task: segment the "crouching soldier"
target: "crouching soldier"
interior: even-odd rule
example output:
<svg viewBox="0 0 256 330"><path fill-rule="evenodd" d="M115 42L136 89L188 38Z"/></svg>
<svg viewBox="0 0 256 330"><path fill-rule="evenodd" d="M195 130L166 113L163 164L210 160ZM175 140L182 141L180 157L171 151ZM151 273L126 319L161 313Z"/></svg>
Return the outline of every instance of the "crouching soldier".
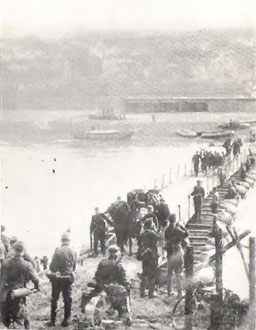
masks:
<svg viewBox="0 0 256 330"><path fill-rule="evenodd" d="M64 233L61 238L61 247L56 249L49 267L51 272L48 276L51 281L52 287L51 310L51 320L46 324L49 326L55 326L57 310L57 306L60 293L62 293L64 302L64 318L61 324L63 327L67 327L70 322L72 302L72 285L74 281L74 277L73 273L76 267L76 253L69 247L70 239L68 233Z"/></svg>
<svg viewBox="0 0 256 330"><path fill-rule="evenodd" d="M160 238L159 234L155 232L154 228L153 219L148 218L144 225L144 231L141 235L142 251L142 270L143 270L141 278L140 291L141 298L145 297L145 290L148 284L148 290L149 288L148 294L149 298L154 298L154 293L157 276L158 266L158 258L157 243Z"/></svg>
<svg viewBox="0 0 256 330"><path fill-rule="evenodd" d="M176 224L176 218L175 214L171 214L169 218L169 225L166 229L164 234L165 238L166 244L165 248L167 252L168 262L168 269L167 288L167 292L170 297L173 293L172 289L173 287L173 276L175 272L176 278L176 282L178 294L178 297L182 295L182 276L184 261L184 255L182 247L182 243L185 238L188 237L188 233Z"/></svg>
<svg viewBox="0 0 256 330"><path fill-rule="evenodd" d="M93 297L97 296L101 291L105 290L107 294L114 309L118 311L119 318L125 320L127 324L130 324L130 318L128 302L128 298L130 289L130 285L126 278L126 272L121 263L120 250L116 245L109 246L109 255L108 259L103 259L99 264L96 271L95 276L95 284L91 282L91 285L94 289L89 293L83 292L82 296L81 307L81 311L84 313L87 305Z"/></svg>
<svg viewBox="0 0 256 330"><path fill-rule="evenodd" d="M28 282L31 281L34 283L35 289L39 290L39 279L33 267L30 262L24 260L23 255L25 250L22 242L18 241L13 245L13 255L9 258L4 260L2 264L1 275L1 313L2 321L5 327L9 328L14 326L16 329L15 325L24 326L25 329L29 329L30 327L28 316L26 309L26 295L28 295L23 292L30 290L19 290L20 294L15 294L18 290L16 289L25 289Z"/></svg>

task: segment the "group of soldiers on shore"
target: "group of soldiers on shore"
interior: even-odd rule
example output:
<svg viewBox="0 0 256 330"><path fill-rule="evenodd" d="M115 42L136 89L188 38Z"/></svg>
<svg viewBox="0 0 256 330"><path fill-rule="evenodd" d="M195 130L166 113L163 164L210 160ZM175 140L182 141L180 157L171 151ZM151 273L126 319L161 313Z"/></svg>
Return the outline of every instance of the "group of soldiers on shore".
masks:
<svg viewBox="0 0 256 330"><path fill-rule="evenodd" d="M225 160L229 158L231 154L232 153L233 153L233 157L237 157L241 152L241 148L243 144L241 138L238 138L233 141L229 138L224 141L223 147L225 150L225 152L219 151L212 151L208 149L206 150L202 149L198 151L193 155L192 160L195 176L198 176L199 172L200 172L206 176L210 169L215 169L219 167L224 165Z"/></svg>
<svg viewBox="0 0 256 330"><path fill-rule="evenodd" d="M154 209L153 205L146 205L136 206L140 209L146 209L146 213L141 215L137 220L137 228L139 228L137 235L137 259L142 262L142 273L140 276L141 281L140 288L140 297L145 297L146 288L148 291L148 298L154 298L155 289L158 279L158 260L159 256L158 249L159 245L167 251L168 265L168 283L167 288L168 296L173 295L173 276L176 275L176 284L179 297L182 291L181 282L181 275L183 268L183 249L186 245L186 239L188 236L188 232L182 225L177 222L175 214L171 214L168 205L162 197L159 204ZM101 244L101 252L105 256L105 243L107 235L108 221L106 214L100 213L97 207L95 213L92 217L91 226L91 230L94 236L94 255L98 257L98 244L95 240L98 240ZM125 203L127 202L119 200L119 203ZM116 225L112 223L113 227Z"/></svg>
<svg viewBox="0 0 256 330"><path fill-rule="evenodd" d="M154 204L155 200L152 195L142 197L135 193L133 197L129 196L125 202L119 197L114 205L126 208L129 214L137 215L136 222L137 258L142 264L142 272L140 276L140 298L147 296L151 299L155 297L155 291L158 281L159 261L159 249L166 251L168 272L167 279L167 296L174 296L174 287L177 291L177 297L182 296L182 274L184 266L184 254L189 243L187 230L176 218L175 214L170 212L168 205L163 197L159 197L159 202ZM9 239L4 235L5 228L1 226L1 237L0 255L1 263L1 277L0 288L1 298L0 305L2 322L6 328L10 328L15 323L29 330L30 326L28 314L26 310L26 295L22 295L19 290L26 288L27 282L32 281L36 290L40 291L41 286L38 274L38 263L42 264L44 269L48 271L48 261L46 257L41 260L36 257L32 260L25 248L24 243L13 237ZM95 208L95 213L92 217L90 231L93 237L93 247L95 256L98 256L98 246L100 242L101 252L104 258L100 261L95 274L95 283L93 283L93 289L89 294L84 292L81 301L81 311L84 312L91 299L103 290L111 290L111 285L119 286L118 299L111 298L114 309L118 311L119 318L126 320L126 324L130 325L129 310L126 297L130 295L130 285L126 276L126 272L121 260L121 254L123 246L123 238L117 240L117 245L109 245L108 250L108 258L104 257L106 253L106 243L109 227L113 226L115 230L115 224L108 214L100 212L99 208ZM46 326L55 326L60 293L62 293L64 302L64 317L62 323L63 328L69 326L71 321L72 299L72 286L75 280L74 274L77 262L77 254L70 246L70 232L66 231L61 237L61 246L56 249L49 265L49 270L46 274L50 281L52 286L50 320ZM201 209L205 194L201 180L199 180L191 193L193 197L196 221L201 221ZM212 195L212 213L216 213L219 205L219 197L216 187ZM255 162L255 155L251 151L244 164L246 174ZM224 184L226 178L219 175L219 185ZM235 196L235 182L230 186ZM116 238L121 233L117 231ZM218 172L222 173L221 166ZM241 179L243 174L241 166Z"/></svg>

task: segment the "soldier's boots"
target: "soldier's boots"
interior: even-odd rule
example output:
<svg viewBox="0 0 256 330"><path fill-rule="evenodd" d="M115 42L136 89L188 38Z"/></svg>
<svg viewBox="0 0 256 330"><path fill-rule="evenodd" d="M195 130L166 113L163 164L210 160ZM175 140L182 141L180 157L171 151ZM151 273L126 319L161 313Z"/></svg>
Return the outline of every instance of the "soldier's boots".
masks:
<svg viewBox="0 0 256 330"><path fill-rule="evenodd" d="M51 320L45 324L47 325L45 326L52 327L56 326L56 323L55 318L54 320Z"/></svg>
<svg viewBox="0 0 256 330"><path fill-rule="evenodd" d="M68 327L70 324L70 318L64 318L61 324L63 327Z"/></svg>
<svg viewBox="0 0 256 330"><path fill-rule="evenodd" d="M140 291L140 296L141 298L145 298L145 291Z"/></svg>

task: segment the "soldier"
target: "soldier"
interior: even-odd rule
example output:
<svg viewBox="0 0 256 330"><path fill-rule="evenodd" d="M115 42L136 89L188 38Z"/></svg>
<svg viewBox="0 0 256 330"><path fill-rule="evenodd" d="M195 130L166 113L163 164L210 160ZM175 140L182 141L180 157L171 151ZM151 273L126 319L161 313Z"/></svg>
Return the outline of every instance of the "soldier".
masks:
<svg viewBox="0 0 256 330"><path fill-rule="evenodd" d="M201 219L201 208L202 204L205 194L204 188L201 185L201 181L199 180L198 179L197 184L194 188L193 193L192 191L191 196L193 196L194 205L195 213L195 220L200 221Z"/></svg>
<svg viewBox="0 0 256 330"><path fill-rule="evenodd" d="M95 209L95 215L93 215L91 221L90 230L91 236L93 233L94 252L96 257L97 255L98 257L98 242L100 242L101 249L101 253L105 256L105 243L107 230L106 217L103 213L99 213L99 209L97 206Z"/></svg>
<svg viewBox="0 0 256 330"><path fill-rule="evenodd" d="M3 323L8 329L12 322L15 327L15 323L21 326L24 325L25 329L29 329L30 325L26 308L26 296L21 296L13 298L13 290L17 289L26 288L26 284L30 281L34 282L35 289L39 290L39 279L32 266L29 262L24 260L23 255L25 250L23 242L17 241L13 247L13 255L9 258L4 260L2 264L1 281L1 314Z"/></svg>
<svg viewBox="0 0 256 330"><path fill-rule="evenodd" d="M146 220L144 227L144 231L141 235L142 251L142 270L143 270L141 279L140 290L140 295L142 298L145 297L145 290L148 283L148 290L149 288L148 294L149 298L153 298L154 296L155 282L156 284L158 265L158 258L157 243L160 239L160 235L155 232L152 217Z"/></svg>
<svg viewBox="0 0 256 330"><path fill-rule="evenodd" d="M159 229L164 228L166 226L166 222L170 214L170 211L168 206L163 197L162 199L161 197L160 202L156 207L156 211L155 212L158 219L159 227Z"/></svg>
<svg viewBox="0 0 256 330"><path fill-rule="evenodd" d="M213 190L212 200L211 205L212 213L216 214L218 211L219 204L220 202L219 198L219 194L216 187L214 187Z"/></svg>
<svg viewBox="0 0 256 330"><path fill-rule="evenodd" d="M165 248L167 252L168 262L168 269L167 290L168 296L173 295L172 287L173 283L173 274L175 271L178 293L178 297L180 297L182 293L182 275L184 260L182 246L182 242L188 235L187 231L183 230L176 222L176 218L175 214L171 214L169 218L169 225L166 229L164 235L166 243Z"/></svg>
<svg viewBox="0 0 256 330"><path fill-rule="evenodd" d="M6 226L1 225L1 240L5 250L5 254L4 252L5 256L6 256L10 248L10 241L8 237L4 234L6 228L4 227Z"/></svg>
<svg viewBox="0 0 256 330"><path fill-rule="evenodd" d="M122 265L121 260L119 247L115 245L111 245L109 248L109 255L108 259L103 259L99 264L96 271L95 276L95 281L94 290L87 294L85 292L82 294L82 298L81 307L83 313L86 306L92 298L98 295L101 291L106 289L106 285L116 284L120 286L124 289L127 294L125 294L125 300L117 297L117 301L114 301L114 297L110 297L113 306L118 312L120 318L121 318L128 313L127 305L127 301L126 297L130 289L129 283L126 278L126 272Z"/></svg>
<svg viewBox="0 0 256 330"><path fill-rule="evenodd" d="M155 228L156 231L160 230L159 229L159 223L157 217L154 212L154 207L152 205L148 205L147 207L147 211L148 211L146 215L142 218L140 219L140 223L143 225L146 221L147 219L151 219L153 220L153 224Z"/></svg>
<svg viewBox="0 0 256 330"><path fill-rule="evenodd" d="M236 188L233 184L232 186L229 182L228 187L228 191L226 195L225 194L224 199L232 199L236 198L237 194Z"/></svg>
<svg viewBox="0 0 256 330"><path fill-rule="evenodd" d="M226 172L224 172L222 167L219 167L218 171L218 175L219 183L220 187L224 187L225 182L227 177L225 173Z"/></svg>
<svg viewBox="0 0 256 330"><path fill-rule="evenodd" d="M50 271L54 274L50 274L49 277L51 281L52 287L51 312L51 320L46 324L49 326L55 326L57 309L57 305L60 293L62 292L64 303L64 318L61 324L63 327L67 327L70 323L72 300L72 285L74 281L74 277L73 273L76 267L76 254L70 247L70 238L68 233L64 233L61 238L61 247L57 248L53 256L50 266Z"/></svg>
<svg viewBox="0 0 256 330"><path fill-rule="evenodd" d="M193 156L192 160L194 167L195 176L198 176L199 170L200 156L198 150L194 156Z"/></svg>
<svg viewBox="0 0 256 330"><path fill-rule="evenodd" d="M19 239L15 236L14 236L10 238L10 246L9 251L6 256L6 258L10 258L15 255L15 251L14 246L18 240ZM35 268L35 263L34 261L26 251L25 249L23 252L23 256L24 260L25 260L31 263L34 268Z"/></svg>

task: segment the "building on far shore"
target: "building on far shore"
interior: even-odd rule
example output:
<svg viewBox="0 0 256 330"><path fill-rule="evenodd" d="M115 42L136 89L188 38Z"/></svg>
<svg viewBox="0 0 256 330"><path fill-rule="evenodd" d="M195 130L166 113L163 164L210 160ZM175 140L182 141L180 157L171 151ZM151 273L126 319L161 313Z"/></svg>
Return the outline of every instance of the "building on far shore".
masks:
<svg viewBox="0 0 256 330"><path fill-rule="evenodd" d="M206 97L202 98L196 97L181 97L159 96L132 96L124 99L125 109L126 113L160 112L230 112L246 112L255 111L256 105L256 98L250 97L244 97L240 96L236 97Z"/></svg>

